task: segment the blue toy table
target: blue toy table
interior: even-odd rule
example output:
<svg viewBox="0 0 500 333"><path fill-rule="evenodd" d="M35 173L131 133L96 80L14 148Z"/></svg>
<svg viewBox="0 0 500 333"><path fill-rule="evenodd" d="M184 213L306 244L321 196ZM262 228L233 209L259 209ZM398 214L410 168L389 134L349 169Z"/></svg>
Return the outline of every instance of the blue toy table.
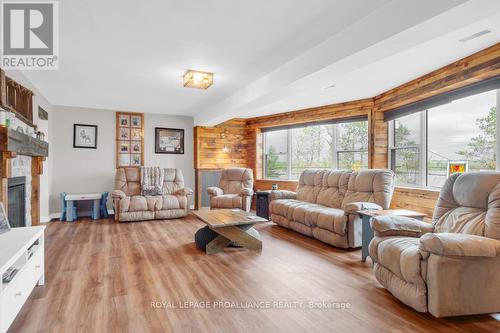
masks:
<svg viewBox="0 0 500 333"><path fill-rule="evenodd" d="M107 198L108 196L108 192L99 193L79 194L68 194L64 192L61 195L62 206L61 221L65 220L69 222L74 221L77 217L75 202L78 201L93 201L92 212L91 217L95 220L100 219L102 214L102 217L107 218L108 216L106 205Z"/></svg>

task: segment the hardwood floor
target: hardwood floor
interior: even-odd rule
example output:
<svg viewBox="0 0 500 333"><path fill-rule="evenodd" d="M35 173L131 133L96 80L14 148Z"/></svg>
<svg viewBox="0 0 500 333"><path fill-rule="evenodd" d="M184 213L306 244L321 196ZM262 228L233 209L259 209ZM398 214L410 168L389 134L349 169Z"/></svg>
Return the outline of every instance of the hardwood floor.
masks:
<svg viewBox="0 0 500 333"><path fill-rule="evenodd" d="M500 323L493 315L475 316L447 319L437 319L427 314L421 314L401 304L376 282L370 268L371 262L361 263L359 250L347 251L337 249L270 223L265 223L255 226L262 234L263 250L260 254L242 249L235 249L215 255L207 255L194 247L193 234L204 225L193 217L184 219L135 223L115 223L110 220L49 223L46 232L46 286L36 288L11 327L10 332L257 332L265 331L278 332L405 332L500 332ZM231 302L244 307L249 302L304 302L307 308L281 309L272 306L268 309L213 308L209 309L179 308L188 301L209 302ZM349 309L307 309L308 302L349 302ZM154 308L151 302L167 302L165 308Z"/></svg>

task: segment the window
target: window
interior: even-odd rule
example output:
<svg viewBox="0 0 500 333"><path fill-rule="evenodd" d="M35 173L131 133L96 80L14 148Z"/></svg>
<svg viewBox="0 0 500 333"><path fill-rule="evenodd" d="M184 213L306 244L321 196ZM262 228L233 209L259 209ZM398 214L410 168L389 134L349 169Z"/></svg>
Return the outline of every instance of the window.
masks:
<svg viewBox="0 0 500 333"><path fill-rule="evenodd" d="M396 185L441 188L449 174L449 169L461 164L466 171L482 171L498 169L497 157L500 149L497 145L499 133L497 126L498 106L500 98L500 90L492 90L455 100L451 102L395 119L390 124L390 152L391 168L396 173Z"/></svg>
<svg viewBox="0 0 500 333"><path fill-rule="evenodd" d="M303 169L312 168L359 169L368 167L368 128L367 121L354 121L344 123L306 126L266 132L264 134L264 177L270 179L298 179Z"/></svg>

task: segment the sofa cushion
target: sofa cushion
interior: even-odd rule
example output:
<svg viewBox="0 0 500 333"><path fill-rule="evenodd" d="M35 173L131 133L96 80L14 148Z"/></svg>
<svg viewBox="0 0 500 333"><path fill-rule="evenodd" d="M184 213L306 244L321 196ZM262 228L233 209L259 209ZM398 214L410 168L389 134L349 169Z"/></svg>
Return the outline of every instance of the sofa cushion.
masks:
<svg viewBox="0 0 500 333"><path fill-rule="evenodd" d="M293 210L292 219L293 221L301 223L310 226L315 226L318 215L321 210L325 209L325 207L321 205L310 203L305 203L305 202L300 205L295 206Z"/></svg>
<svg viewBox="0 0 500 333"><path fill-rule="evenodd" d="M341 208L344 197L347 190L349 179L352 172L350 171L329 170L325 170L323 174L322 182L321 187L317 196L316 203L324 206L336 208Z"/></svg>
<svg viewBox="0 0 500 333"><path fill-rule="evenodd" d="M120 200L120 212L128 212L149 211L154 211L154 200L151 199L154 197L148 197L137 195L135 196L127 197L124 199ZM148 200L149 202L149 208L148 205ZM146 199L149 198L149 200Z"/></svg>
<svg viewBox="0 0 500 333"><path fill-rule="evenodd" d="M271 201L270 206L270 212L273 214L279 215L287 218L290 207L293 207L292 210L298 205L303 204L303 202L295 199L277 199L279 200L275 200Z"/></svg>
<svg viewBox="0 0 500 333"><path fill-rule="evenodd" d="M319 211L317 217L316 223L317 227L331 231L341 235L346 235L346 228L348 220L348 217L343 210L334 208L327 208L325 207Z"/></svg>
<svg viewBox="0 0 500 333"><path fill-rule="evenodd" d="M355 172L351 175L349 179L347 191L343 200L342 209L348 204L354 202L374 202L384 209L388 209L392 198L394 173L390 170L376 169L371 169L369 170L363 170Z"/></svg>
<svg viewBox="0 0 500 333"><path fill-rule="evenodd" d="M168 168L164 168L163 189L163 194L173 194L179 190L185 187L183 174L180 169Z"/></svg>
<svg viewBox="0 0 500 333"><path fill-rule="evenodd" d="M421 272L421 264L422 256L419 250L419 238L409 237L388 237L386 238L375 238L370 245L370 254L375 262L377 262L404 281L422 286L425 285Z"/></svg>
<svg viewBox="0 0 500 333"><path fill-rule="evenodd" d="M180 209L181 207L178 196L170 195L165 195L161 196L161 204L155 209L158 210L163 210Z"/></svg>
<svg viewBox="0 0 500 333"><path fill-rule="evenodd" d="M316 203L316 199L318 194L321 189L324 170L306 169L301 174L299 179L299 183L297 188L297 192L296 199L300 201L308 202L312 203Z"/></svg>
<svg viewBox="0 0 500 333"><path fill-rule="evenodd" d="M242 206L242 197L237 194L223 194L225 195L216 196L212 196L210 199L210 207L215 208L241 208Z"/></svg>

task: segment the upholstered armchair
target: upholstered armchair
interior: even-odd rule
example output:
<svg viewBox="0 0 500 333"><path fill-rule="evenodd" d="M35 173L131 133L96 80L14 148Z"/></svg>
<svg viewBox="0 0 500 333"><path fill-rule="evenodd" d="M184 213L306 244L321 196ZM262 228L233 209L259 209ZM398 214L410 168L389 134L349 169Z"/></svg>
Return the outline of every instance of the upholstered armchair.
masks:
<svg viewBox="0 0 500 333"><path fill-rule="evenodd" d="M209 187L207 190L210 197L210 209L233 208L239 208L248 212L251 206L251 201L253 194L253 174L252 169L244 168L230 168L222 170L219 187Z"/></svg>
<svg viewBox="0 0 500 333"><path fill-rule="evenodd" d="M451 175L441 190L431 224L409 218L388 216L373 218L372 225L375 236L370 244L369 252L374 264L373 269L377 280L396 297L407 305L421 312L429 312L436 317L440 317L500 312L500 172L479 172Z"/></svg>

